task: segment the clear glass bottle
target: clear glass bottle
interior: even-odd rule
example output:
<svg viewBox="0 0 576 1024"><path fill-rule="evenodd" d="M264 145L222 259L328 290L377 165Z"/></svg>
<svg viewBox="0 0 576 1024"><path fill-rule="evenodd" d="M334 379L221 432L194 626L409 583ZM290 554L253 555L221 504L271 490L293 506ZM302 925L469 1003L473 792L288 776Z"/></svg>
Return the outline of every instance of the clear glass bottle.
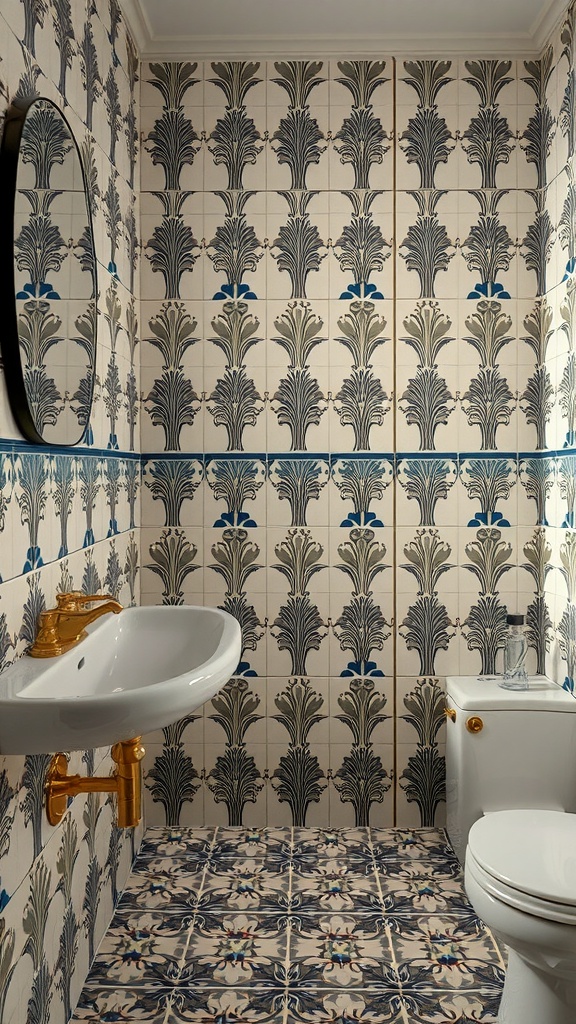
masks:
<svg viewBox="0 0 576 1024"><path fill-rule="evenodd" d="M508 628L504 650L504 666L503 679L500 686L506 689L517 690L528 690L528 679L525 665L527 650L527 641L524 629L524 615L510 613L507 617L507 624Z"/></svg>

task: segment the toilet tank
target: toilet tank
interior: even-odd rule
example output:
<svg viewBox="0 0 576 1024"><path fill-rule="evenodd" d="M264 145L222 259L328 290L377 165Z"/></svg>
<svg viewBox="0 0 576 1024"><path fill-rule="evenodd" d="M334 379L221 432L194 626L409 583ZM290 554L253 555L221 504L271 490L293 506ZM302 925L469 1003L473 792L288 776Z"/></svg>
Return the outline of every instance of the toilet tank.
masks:
<svg viewBox="0 0 576 1024"><path fill-rule="evenodd" d="M463 864L469 829L476 820L491 811L518 808L531 808L576 811L576 698L546 677L531 677L527 691L509 691L499 687L499 679L447 676L446 773L447 830L458 857Z"/></svg>

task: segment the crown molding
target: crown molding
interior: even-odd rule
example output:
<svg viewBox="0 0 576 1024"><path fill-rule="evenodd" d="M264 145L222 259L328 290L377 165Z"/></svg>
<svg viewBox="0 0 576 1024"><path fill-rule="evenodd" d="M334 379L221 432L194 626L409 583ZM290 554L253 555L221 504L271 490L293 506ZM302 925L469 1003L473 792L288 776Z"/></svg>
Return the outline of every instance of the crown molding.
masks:
<svg viewBox="0 0 576 1024"><path fill-rule="evenodd" d="M141 57L146 60L161 59L183 60L208 58L217 59L225 58L243 60L258 57L272 59L280 58L305 59L321 56L325 59L332 57L370 57L378 59L386 55L408 54L413 57L466 56L491 56L534 57L539 52L531 37L526 34L521 36L509 34L476 34L473 38L443 33L419 37L402 35L332 36L325 34L321 36L264 36L220 35L216 36L162 37L149 40L141 50Z"/></svg>
<svg viewBox="0 0 576 1024"><path fill-rule="evenodd" d="M534 23L531 29L531 35L534 41L535 46L538 52L542 52L565 17L568 8L568 4L567 0L549 0L548 4Z"/></svg>
<svg viewBox="0 0 576 1024"><path fill-rule="evenodd" d="M152 34L150 25L148 19L143 11L139 0L120 0L121 9L127 26L131 34L138 51L140 58L146 53L152 42Z"/></svg>
<svg viewBox="0 0 576 1024"><path fill-rule="evenodd" d="M231 59L278 58L307 59L320 56L326 59L346 56L379 58L383 56L407 54L413 57L487 57L506 56L518 59L538 56L567 11L567 0L550 0L528 32L520 33L476 32L473 36L448 32L428 33L424 36L386 34L308 35L246 35L238 34L159 36L153 37L150 24L139 0L120 0L128 27L132 33L142 59L149 60Z"/></svg>

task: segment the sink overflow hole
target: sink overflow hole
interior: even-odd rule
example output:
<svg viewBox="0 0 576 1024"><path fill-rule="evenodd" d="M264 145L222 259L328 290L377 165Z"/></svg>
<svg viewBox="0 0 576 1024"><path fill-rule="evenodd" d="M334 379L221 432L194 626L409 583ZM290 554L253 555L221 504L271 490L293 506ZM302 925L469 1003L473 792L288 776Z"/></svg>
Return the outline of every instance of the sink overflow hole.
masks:
<svg viewBox="0 0 576 1024"><path fill-rule="evenodd" d="M79 671L81 669L82 669L85 663L85 659L83 656L79 662L77 667Z"/></svg>

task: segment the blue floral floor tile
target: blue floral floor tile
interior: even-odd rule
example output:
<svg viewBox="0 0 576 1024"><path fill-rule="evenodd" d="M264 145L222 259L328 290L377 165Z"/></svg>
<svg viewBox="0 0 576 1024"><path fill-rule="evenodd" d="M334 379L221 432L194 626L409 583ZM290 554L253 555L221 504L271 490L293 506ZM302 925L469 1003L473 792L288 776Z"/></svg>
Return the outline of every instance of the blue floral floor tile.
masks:
<svg viewBox="0 0 576 1024"><path fill-rule="evenodd" d="M343 829L327 830L308 828L294 828L293 847L294 855L305 862L309 859L315 861L322 859L344 858L364 861L371 858L371 847L368 829Z"/></svg>
<svg viewBox="0 0 576 1024"><path fill-rule="evenodd" d="M408 857L380 858L375 855L374 860L374 865L383 886L386 884L386 880L402 880L415 879L427 881L431 879L437 882L449 879L459 880L461 873L460 865L456 858L446 859L441 859L437 857L426 859L412 859Z"/></svg>
<svg viewBox="0 0 576 1024"><path fill-rule="evenodd" d="M387 877L382 887L382 903L387 916L398 916L432 914L455 914L470 918L471 910L470 905L463 891L461 881L455 878L442 878L426 877L420 873L416 875L407 874L404 878Z"/></svg>
<svg viewBox="0 0 576 1024"><path fill-rule="evenodd" d="M406 1019L403 1015L401 997L396 993L388 991L379 992L368 990L347 991L337 990L318 993L312 993L308 996L299 997L291 1001L286 1024L353 1024L406 1024Z"/></svg>
<svg viewBox="0 0 576 1024"><path fill-rule="evenodd" d="M315 878L327 877L337 877L346 878L360 884L363 878L368 878L371 882L376 881L374 861L370 852L355 854L348 854L344 853L338 857L322 858L314 859L310 856L304 856L300 850L295 850L292 856L293 875L298 878L312 882Z"/></svg>
<svg viewBox="0 0 576 1024"><path fill-rule="evenodd" d="M209 910L213 913L219 912L240 911L263 913L289 909L290 872L273 872L267 868L267 861L260 860L240 859L210 865L205 875L200 906L202 912Z"/></svg>
<svg viewBox="0 0 576 1024"><path fill-rule="evenodd" d="M253 859L268 856L271 851L282 851L289 852L291 847L291 828L248 829L240 827L220 827L217 831L216 840L221 858L229 857L233 858L244 857Z"/></svg>
<svg viewBox="0 0 576 1024"><path fill-rule="evenodd" d="M223 913L219 911L214 914L205 913L199 918L186 955L187 963L194 962L194 982L213 985L240 987L265 981L272 976L275 963L285 963L287 956L287 935L274 915L260 915L240 913Z"/></svg>
<svg viewBox="0 0 576 1024"><path fill-rule="evenodd" d="M253 988L249 990L235 989L218 990L198 987L188 991L181 991L174 996L165 1024L265 1024L283 1021L286 999L283 993L278 999L271 998L268 992Z"/></svg>
<svg viewBox="0 0 576 1024"><path fill-rule="evenodd" d="M193 829L179 828L166 828L154 827L146 831L138 856L138 860L151 857L188 858L202 862L202 857L206 858L213 844L216 830L212 828L197 828Z"/></svg>
<svg viewBox="0 0 576 1024"><path fill-rule="evenodd" d="M318 861L316 865L303 865L293 869L290 907L295 912L300 911L326 913L327 911L338 912L359 913L363 908L372 909L379 904L379 886L374 873L367 875L363 869L357 870L358 864L348 864L343 860Z"/></svg>
<svg viewBox="0 0 576 1024"><path fill-rule="evenodd" d="M303 873L317 867L319 863L341 862L345 860L349 869L357 874L374 875L374 859L372 853L368 848L364 852L358 848L349 851L335 850L331 856L322 856L315 853L313 845L305 846L297 846L292 852L291 862L295 870L299 870Z"/></svg>
<svg viewBox="0 0 576 1024"><path fill-rule="evenodd" d="M85 987L70 1024L79 1021L100 1024L104 1022L120 1022L130 1024L164 1024L171 997L165 994L159 995L149 990L124 988L102 990Z"/></svg>
<svg viewBox="0 0 576 1024"><path fill-rule="evenodd" d="M152 988L173 982L178 978L182 961L189 942L193 918L192 913L160 913L145 910L115 914L109 929L99 948L88 977L88 983L104 986L148 986Z"/></svg>
<svg viewBox="0 0 576 1024"><path fill-rule="evenodd" d="M500 992L490 994L483 991L429 991L422 989L409 996L402 995L401 1002L409 1024L447 1024L447 1022L461 1022L465 1024L477 1021L483 1024L497 1024Z"/></svg>
<svg viewBox="0 0 576 1024"><path fill-rule="evenodd" d="M288 876L293 857L289 848L272 848L260 857L248 857L236 852L234 856L230 855L226 848L216 845L212 850L207 865L209 871L215 873L225 873L229 870L230 866L244 862L257 863L266 872L277 875L286 874Z"/></svg>
<svg viewBox="0 0 576 1024"><path fill-rule="evenodd" d="M385 860L386 858L418 860L433 858L438 858L448 862L456 860L455 855L447 839L444 829L424 828L422 829L372 829L371 833L374 855L377 860Z"/></svg>
<svg viewBox="0 0 576 1024"><path fill-rule="evenodd" d="M118 906L119 911L150 909L172 911L189 909L196 906L204 875L203 867L199 870L193 870L187 860L172 860L164 855L140 861L135 865L127 886L124 890Z"/></svg>
<svg viewBox="0 0 576 1024"><path fill-rule="evenodd" d="M493 937L476 918L464 892L460 868L442 829L250 829L233 827L212 829L149 829L115 915L96 956L73 1020L141 1024L400 1024L441 1024L476 1020L491 1024L496 1020L505 967Z"/></svg>
<svg viewBox="0 0 576 1024"><path fill-rule="evenodd" d="M493 993L501 988L504 979L500 961L491 933L480 924L472 913L466 922L458 917L446 915L431 915L402 921L397 930L391 932L392 946L399 972L406 976L406 987L434 987L454 989L481 989Z"/></svg>
<svg viewBox="0 0 576 1024"><path fill-rule="evenodd" d="M392 948L380 913L374 922L363 915L328 914L305 919L291 934L290 959L297 975L298 984L307 986L337 988L366 987L382 962L390 962L392 958Z"/></svg>

